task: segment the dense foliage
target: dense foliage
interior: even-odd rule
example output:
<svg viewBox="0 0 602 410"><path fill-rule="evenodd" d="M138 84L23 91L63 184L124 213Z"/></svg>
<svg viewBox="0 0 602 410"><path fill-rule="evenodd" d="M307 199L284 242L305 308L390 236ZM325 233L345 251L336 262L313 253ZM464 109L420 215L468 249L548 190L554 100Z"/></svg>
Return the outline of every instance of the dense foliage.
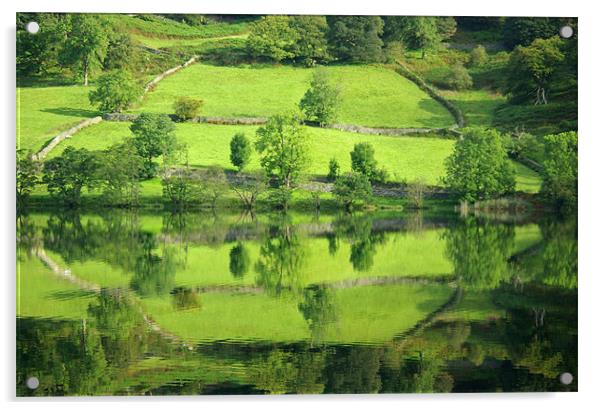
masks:
<svg viewBox="0 0 602 410"><path fill-rule="evenodd" d="M577 157L578 149L578 141L576 132L568 132L555 135L549 135L544 137L543 181L541 192L560 209L567 210L576 208L577 203L578 181L578 161Z"/></svg>
<svg viewBox="0 0 602 410"><path fill-rule="evenodd" d="M383 32L384 24L382 18L377 16L327 16L329 28L328 40L332 53L337 59L352 62L381 62L383 59L383 53L382 49L383 43L381 36Z"/></svg>
<svg viewBox="0 0 602 410"><path fill-rule="evenodd" d="M374 156L375 154L374 147L368 143L360 143L355 145L350 154L351 158L351 167L354 172L361 174L367 177L370 182L385 182L387 175L386 169L378 168L378 164Z"/></svg>
<svg viewBox="0 0 602 410"><path fill-rule="evenodd" d="M516 184L514 171L503 146L500 135L497 131L480 128L473 128L465 131L461 139L456 142L453 154L447 159L446 164L447 172L443 182L449 189L459 195L462 200L475 201L513 192Z"/></svg>
<svg viewBox="0 0 602 410"><path fill-rule="evenodd" d="M230 142L230 160L233 165L238 168L239 172L243 170L249 163L253 148L250 142L244 133L236 133L233 137Z"/></svg>
<svg viewBox="0 0 602 410"><path fill-rule="evenodd" d="M203 104L202 100L195 99L190 97L182 96L177 99L174 103L174 109L175 115L179 120L184 121L192 119L198 116L201 110Z"/></svg>
<svg viewBox="0 0 602 410"><path fill-rule="evenodd" d="M352 172L340 176L336 179L333 190L333 194L344 207L345 209L349 211L362 204L369 203L372 198L372 187L370 181L366 175L356 172Z"/></svg>
<svg viewBox="0 0 602 410"><path fill-rule="evenodd" d="M138 153L144 160L144 162L142 174L144 178L150 178L156 175L157 169L157 165L154 161L155 158L169 153L173 150L176 142L174 134L175 130L175 125L167 115L144 113L139 115L135 121L131 125L130 130L134 134L133 143L136 148Z"/></svg>
<svg viewBox="0 0 602 410"><path fill-rule="evenodd" d="M320 126L332 124L336 119L337 114L340 107L340 88L332 82L327 71L319 69L314 72L309 88L304 95L299 104L300 109L304 112L306 119L317 122Z"/></svg>
<svg viewBox="0 0 602 410"><path fill-rule="evenodd" d="M103 113L120 112L130 107L139 97L141 93L141 89L136 83L129 72L121 70L115 70L102 75L97 81L97 88L89 93L90 104L97 105L99 110Z"/></svg>

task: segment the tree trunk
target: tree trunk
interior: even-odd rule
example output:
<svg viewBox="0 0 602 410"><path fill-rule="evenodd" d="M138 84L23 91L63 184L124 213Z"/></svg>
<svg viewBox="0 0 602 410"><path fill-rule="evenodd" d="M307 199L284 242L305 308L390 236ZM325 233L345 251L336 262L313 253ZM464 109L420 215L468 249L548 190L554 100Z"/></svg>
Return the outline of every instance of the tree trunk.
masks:
<svg viewBox="0 0 602 410"><path fill-rule="evenodd" d="M89 66L89 61L88 57L85 57L84 59L83 66L84 84L84 86L88 86L88 82Z"/></svg>

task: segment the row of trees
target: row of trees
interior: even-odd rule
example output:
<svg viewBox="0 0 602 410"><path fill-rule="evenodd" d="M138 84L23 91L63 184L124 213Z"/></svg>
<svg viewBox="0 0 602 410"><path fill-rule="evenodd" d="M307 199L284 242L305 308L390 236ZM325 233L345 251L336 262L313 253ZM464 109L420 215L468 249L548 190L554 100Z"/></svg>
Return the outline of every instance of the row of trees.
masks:
<svg viewBox="0 0 602 410"><path fill-rule="evenodd" d="M276 61L286 60L305 64L309 66L334 60L353 62L381 62L404 46L423 51L423 55L430 49L436 48L440 42L454 35L456 28L456 23L453 17L440 17L364 16L266 16L252 24L247 44L248 51L253 57Z"/></svg>

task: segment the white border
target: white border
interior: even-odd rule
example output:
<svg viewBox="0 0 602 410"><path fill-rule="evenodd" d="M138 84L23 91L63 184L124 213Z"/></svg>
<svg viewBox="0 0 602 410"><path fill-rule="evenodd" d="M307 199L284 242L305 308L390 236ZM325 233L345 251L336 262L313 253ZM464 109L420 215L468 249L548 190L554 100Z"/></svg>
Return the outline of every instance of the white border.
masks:
<svg viewBox="0 0 602 410"><path fill-rule="evenodd" d="M598 381L602 354L596 347L602 340L600 316L601 284L599 237L602 227L597 216L601 202L602 129L599 124L600 112L600 34L601 18L592 1L542 1L508 0L496 2L461 0L397 1L317 0L221 0L212 2L197 0L147 0L138 3L115 0L92 1L72 0L22 0L17 3L3 1L0 17L2 24L2 93L0 98L3 132L0 137L2 158L0 167L2 174L2 239L3 283L1 351L4 355L0 377L1 398L13 405L63 409L67 406L105 408L108 400L111 406L140 406L163 409L173 400L178 407L229 407L246 409L328 407L339 405L352 409L376 406L383 408L484 409L501 409L545 406L545 410L591 407L600 402ZM15 250L14 191L15 105L15 11L44 11L212 13L260 14L264 13L313 14L379 14L432 15L579 16L579 131L580 135L579 255L579 320L579 394L496 394L341 396L235 397L185 397L62 399L40 401L14 400Z"/></svg>

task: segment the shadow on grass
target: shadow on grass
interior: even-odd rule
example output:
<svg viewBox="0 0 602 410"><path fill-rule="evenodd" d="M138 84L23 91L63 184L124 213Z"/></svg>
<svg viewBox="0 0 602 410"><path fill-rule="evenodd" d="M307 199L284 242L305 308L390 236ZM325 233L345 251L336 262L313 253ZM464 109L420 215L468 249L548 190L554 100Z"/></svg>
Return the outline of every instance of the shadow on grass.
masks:
<svg viewBox="0 0 602 410"><path fill-rule="evenodd" d="M58 108L48 108L40 110L42 112L65 116L78 117L88 118L93 117L99 115L99 112L93 110L85 109L74 108L64 107Z"/></svg>
<svg viewBox="0 0 602 410"><path fill-rule="evenodd" d="M422 99L419 103L419 108L431 114L430 119L418 120L421 125L427 128L443 128L452 126L456 124L453 116L445 107L433 99L429 98L427 99Z"/></svg>

